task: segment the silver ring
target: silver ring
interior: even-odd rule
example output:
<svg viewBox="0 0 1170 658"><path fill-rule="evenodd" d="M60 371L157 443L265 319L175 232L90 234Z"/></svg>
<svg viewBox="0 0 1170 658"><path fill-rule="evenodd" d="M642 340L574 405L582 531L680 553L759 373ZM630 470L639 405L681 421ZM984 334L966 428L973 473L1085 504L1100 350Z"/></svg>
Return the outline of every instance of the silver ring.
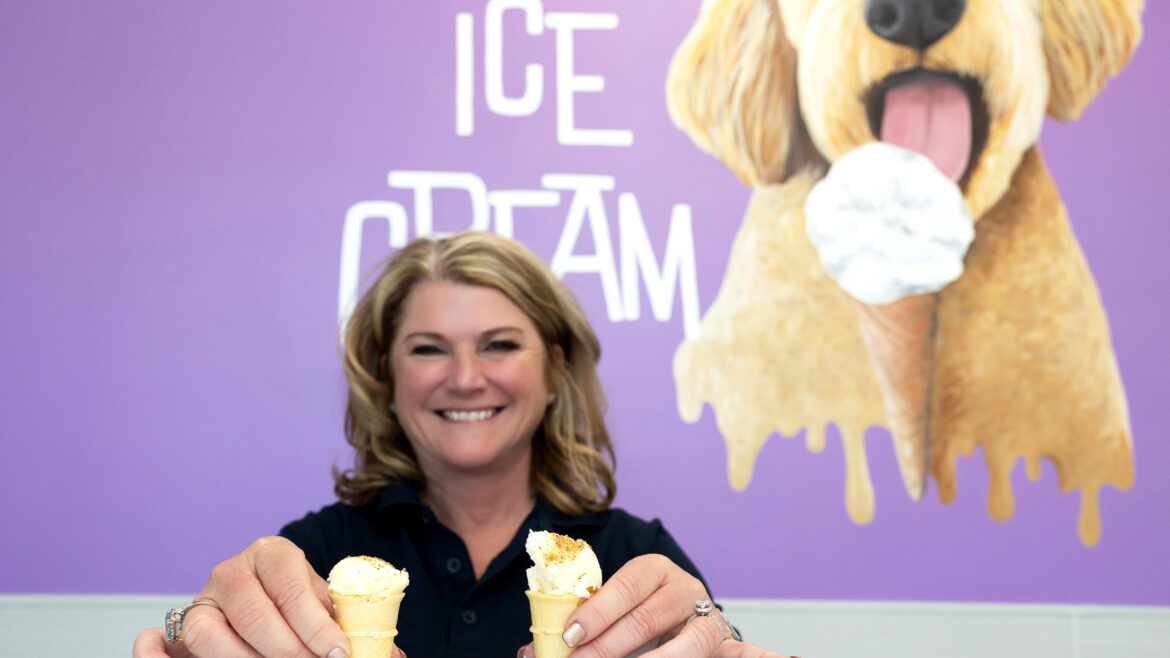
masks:
<svg viewBox="0 0 1170 658"><path fill-rule="evenodd" d="M218 604L210 600L195 600L180 609L171 609L166 613L164 625L165 631L165 638L168 643L182 642L182 631L185 616L189 610L200 605L205 605L213 607L218 610L222 611Z"/></svg>
<svg viewBox="0 0 1170 658"><path fill-rule="evenodd" d="M693 614L688 618L684 624L688 624L695 619L702 617L708 618L716 622L720 629L722 639L726 639L730 638L738 641L742 641L740 636L734 627L731 626L729 621L725 624L725 617L721 619L722 614L717 615L713 614L716 610L710 601L706 599L698 599L693 606Z"/></svg>

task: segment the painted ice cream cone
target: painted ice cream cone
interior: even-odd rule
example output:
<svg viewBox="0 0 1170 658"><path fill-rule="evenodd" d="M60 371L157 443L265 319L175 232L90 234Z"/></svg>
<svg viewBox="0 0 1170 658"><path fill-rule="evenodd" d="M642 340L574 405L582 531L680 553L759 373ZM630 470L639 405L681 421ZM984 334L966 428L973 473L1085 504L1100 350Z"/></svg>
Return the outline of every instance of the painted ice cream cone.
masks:
<svg viewBox="0 0 1170 658"><path fill-rule="evenodd" d="M573 650L565 644L562 638L567 620L576 608L600 588L602 577L598 559L589 545L584 541L545 531L530 531L525 548L535 564L527 570L528 588L526 594L530 602L533 635L536 658L564 658Z"/></svg>
<svg viewBox="0 0 1170 658"><path fill-rule="evenodd" d="M329 578L329 594L334 606L333 616L350 641L350 658L390 658L393 651L400 605L404 597L404 590L409 581L407 573L382 560L366 556L345 558L331 570Z"/></svg>
<svg viewBox="0 0 1170 658"><path fill-rule="evenodd" d="M531 631L533 635L536 658L564 658L573 650L564 643L562 636L568 618L584 600L574 594L549 594L528 589L525 594L529 598L532 620Z"/></svg>
<svg viewBox="0 0 1170 658"><path fill-rule="evenodd" d="M862 337L883 396L898 463L907 492L914 501L922 498L927 482L936 311L940 291L963 274L965 256L974 236L974 225L959 186L942 169L953 175L957 166L941 148L934 158L895 144L880 142L862 146L837 159L826 177L813 186L805 202L806 231L826 271L853 300ZM952 94L943 89L936 95L918 94L949 106Z"/></svg>
<svg viewBox="0 0 1170 658"><path fill-rule="evenodd" d="M908 296L887 304L869 304L854 300L861 333L881 388L898 463L905 488L912 499L920 500L924 494L929 453L929 432L935 320L938 297L937 292Z"/></svg>

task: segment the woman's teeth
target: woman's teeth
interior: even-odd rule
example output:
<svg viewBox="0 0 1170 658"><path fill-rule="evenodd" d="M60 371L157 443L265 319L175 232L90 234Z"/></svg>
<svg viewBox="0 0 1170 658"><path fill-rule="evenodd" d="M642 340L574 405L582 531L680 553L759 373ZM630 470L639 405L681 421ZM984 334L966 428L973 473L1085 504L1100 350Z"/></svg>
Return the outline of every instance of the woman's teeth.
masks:
<svg viewBox="0 0 1170 658"><path fill-rule="evenodd" d="M454 421L476 421L485 420L495 415L498 411L497 408L477 411L442 411L441 414L444 418Z"/></svg>

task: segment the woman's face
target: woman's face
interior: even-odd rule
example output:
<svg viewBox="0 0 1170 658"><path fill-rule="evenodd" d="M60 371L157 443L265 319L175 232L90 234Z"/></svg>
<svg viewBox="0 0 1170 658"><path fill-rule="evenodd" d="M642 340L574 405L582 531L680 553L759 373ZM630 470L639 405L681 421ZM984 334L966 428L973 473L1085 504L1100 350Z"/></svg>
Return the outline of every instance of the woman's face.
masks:
<svg viewBox="0 0 1170 658"><path fill-rule="evenodd" d="M431 477L447 472L489 472L496 467L513 467L529 464L533 434L541 421L550 393L545 371L546 350L534 324L517 305L495 288L442 281L425 281L414 286L403 305L401 321L389 353L397 418L415 451L423 471Z"/></svg>

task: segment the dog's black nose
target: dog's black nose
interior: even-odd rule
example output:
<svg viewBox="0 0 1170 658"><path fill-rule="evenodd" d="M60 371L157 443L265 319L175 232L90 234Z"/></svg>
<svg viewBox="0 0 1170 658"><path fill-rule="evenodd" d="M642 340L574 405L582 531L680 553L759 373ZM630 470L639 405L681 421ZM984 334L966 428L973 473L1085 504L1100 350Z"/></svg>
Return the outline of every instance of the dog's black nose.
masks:
<svg viewBox="0 0 1170 658"><path fill-rule="evenodd" d="M865 10L867 23L872 31L884 39L922 51L939 40L955 27L965 10L966 0L867 0Z"/></svg>

